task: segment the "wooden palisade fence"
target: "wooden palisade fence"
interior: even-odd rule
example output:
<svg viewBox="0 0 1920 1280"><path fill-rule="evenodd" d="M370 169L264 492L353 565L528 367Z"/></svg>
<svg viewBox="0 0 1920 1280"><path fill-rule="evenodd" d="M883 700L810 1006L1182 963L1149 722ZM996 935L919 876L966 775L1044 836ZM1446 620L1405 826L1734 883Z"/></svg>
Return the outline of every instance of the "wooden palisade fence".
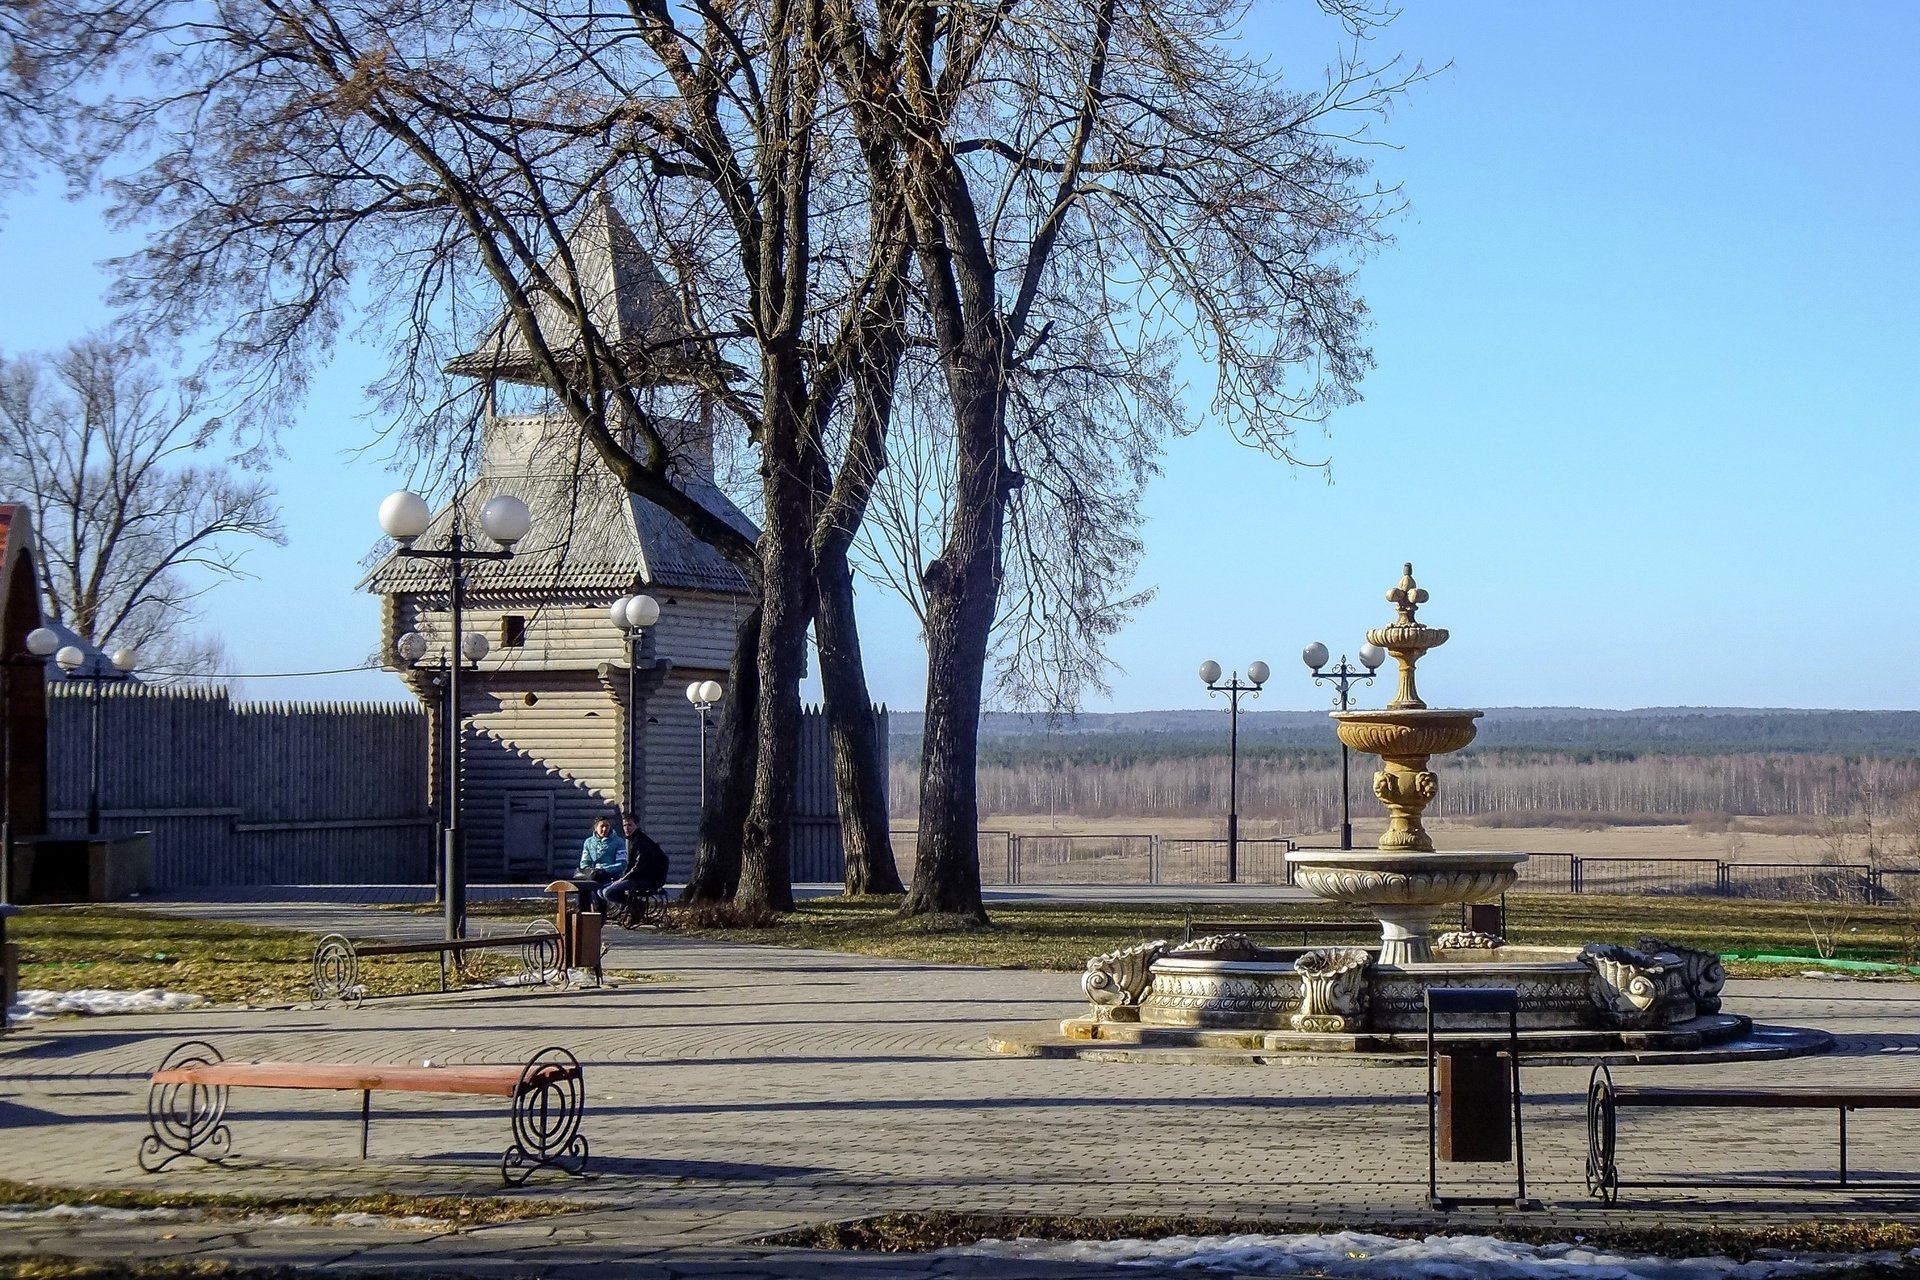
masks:
<svg viewBox="0 0 1920 1280"><path fill-rule="evenodd" d="M427 788L428 725L423 712L402 703L231 703L224 689L109 685L101 691L101 765L102 829L108 836L152 831L155 885L163 887L251 884L421 882L426 876L434 835ZM84 834L89 791L91 687L55 683L49 688L48 769L51 833Z"/></svg>

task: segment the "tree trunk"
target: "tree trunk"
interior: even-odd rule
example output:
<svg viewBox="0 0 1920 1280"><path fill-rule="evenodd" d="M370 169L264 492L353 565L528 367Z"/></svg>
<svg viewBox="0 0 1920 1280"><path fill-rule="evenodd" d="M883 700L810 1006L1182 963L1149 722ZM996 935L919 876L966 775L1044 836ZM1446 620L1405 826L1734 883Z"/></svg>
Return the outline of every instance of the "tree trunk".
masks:
<svg viewBox="0 0 1920 1280"><path fill-rule="evenodd" d="M985 922L978 854L977 744L988 644L997 606L1003 518L1011 476L1001 452L1001 403L993 358L964 360L949 375L956 427L956 497L946 543L923 577L927 611L928 677L923 736L919 839L912 886L904 908L910 914L960 914Z"/></svg>
<svg viewBox="0 0 1920 1280"><path fill-rule="evenodd" d="M880 746L876 720L864 674L855 613L852 573L843 548L816 557L815 573L817 598L815 621L825 708L832 750L844 857L844 891L848 896L904 893L891 845L886 792L886 760Z"/></svg>
<svg viewBox="0 0 1920 1280"><path fill-rule="evenodd" d="M708 742L707 789L693 865L682 899L687 903L721 901L733 898L741 875L742 834L753 793L759 698L758 656L762 613L756 605L739 627L716 731Z"/></svg>
<svg viewBox="0 0 1920 1280"><path fill-rule="evenodd" d="M763 568L762 623L758 647L759 719L752 802L743 831L741 875L735 897L738 904L782 911L793 909L790 860L791 826L800 719L799 683L805 664L805 633L812 614L812 558L807 536L813 503L803 467L770 461L765 483L764 525L759 544ZM768 433L761 450L768 459L793 458L799 453L795 441L782 435L795 432L794 425L783 423Z"/></svg>

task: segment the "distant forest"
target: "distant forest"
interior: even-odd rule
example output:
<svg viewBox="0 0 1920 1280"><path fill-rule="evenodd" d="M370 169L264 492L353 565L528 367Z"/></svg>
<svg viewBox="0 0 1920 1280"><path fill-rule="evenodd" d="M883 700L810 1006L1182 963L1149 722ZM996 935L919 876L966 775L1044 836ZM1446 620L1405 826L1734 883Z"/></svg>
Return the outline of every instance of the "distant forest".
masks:
<svg viewBox="0 0 1920 1280"><path fill-rule="evenodd" d="M1572 708L1509 708L1488 711L1475 744L1450 759L1433 816L1592 813L1623 819L1665 815L1678 822L1713 815L1791 815L1822 820L1882 815L1920 803L1920 712L1691 708L1608 711ZM1226 715L1216 710L1092 715L1050 723L1045 718L993 713L983 718L979 781L983 809L989 813L1112 816L1197 816L1220 812L1226 803ZM1338 819L1338 748L1329 719L1320 712L1242 712L1240 735L1242 810L1257 810L1301 831L1325 829ZM919 716L897 712L892 716L893 806L897 816L913 816L913 769L919 749ZM1364 795L1372 763L1355 757L1355 793Z"/></svg>

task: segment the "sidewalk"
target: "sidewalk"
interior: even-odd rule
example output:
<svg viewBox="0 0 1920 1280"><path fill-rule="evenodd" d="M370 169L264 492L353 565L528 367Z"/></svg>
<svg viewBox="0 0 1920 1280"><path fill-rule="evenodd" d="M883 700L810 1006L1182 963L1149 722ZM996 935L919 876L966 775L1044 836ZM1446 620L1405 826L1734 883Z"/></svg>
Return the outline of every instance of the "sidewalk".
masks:
<svg viewBox="0 0 1920 1280"><path fill-rule="evenodd" d="M976 1260L741 1252L741 1241L804 1224L910 1210L1069 1214L1174 1213L1326 1223L1426 1222L1424 1074L1416 1068L1159 1066L1004 1058L986 1049L994 1025L1069 1016L1083 1009L1077 974L995 970L634 934L616 935L609 965L653 974L657 980L602 990L500 992L371 1001L362 1009L226 1009L38 1024L0 1041L0 1176L51 1184L239 1192L496 1194L507 1117L494 1100L393 1095L376 1098L371 1161L357 1162L357 1098L235 1091L233 1167L176 1166L156 1178L137 1171L148 1073L174 1042L208 1038L231 1057L378 1062L519 1062L550 1043L568 1046L587 1064L592 1181L537 1176L525 1195L570 1198L597 1212L443 1237L387 1229L171 1227L167 1249L300 1261L557 1274L594 1259L626 1259L620 1275L1154 1276L1152 1269L1063 1269ZM1920 988L1906 984L1736 980L1727 1005L1767 1021L1827 1027L1840 1047L1825 1057L1732 1067L1634 1069L1636 1082L1760 1079L1770 1083L1909 1083L1920 1056ZM1584 1070L1526 1069L1528 1185L1572 1231L1582 1222L1853 1216L1920 1221L1920 1203L1861 1194L1699 1191L1670 1206L1595 1210L1585 1195ZM1836 1154L1831 1113L1770 1114L1764 1126L1710 1110L1622 1124L1623 1172L1629 1177L1830 1169ZM437 935L438 917L311 901L150 904L183 915L281 921L312 931L400 938ZM146 1253L154 1224L12 1224L0 1227L0 1251ZM1920 1130L1900 1116L1862 1115L1852 1133L1856 1169L1920 1171ZM1451 1189L1498 1185L1510 1165L1443 1168Z"/></svg>

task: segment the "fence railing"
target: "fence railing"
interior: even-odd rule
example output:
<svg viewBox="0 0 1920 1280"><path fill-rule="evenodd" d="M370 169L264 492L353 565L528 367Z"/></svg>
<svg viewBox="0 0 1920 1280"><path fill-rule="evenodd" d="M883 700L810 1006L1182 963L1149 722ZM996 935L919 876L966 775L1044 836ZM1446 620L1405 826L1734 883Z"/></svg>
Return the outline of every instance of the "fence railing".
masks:
<svg viewBox="0 0 1920 1280"><path fill-rule="evenodd" d="M1868 863L1733 862L1703 857L1639 858L1535 852L1521 865L1516 892L1723 897L1795 902L1920 903L1920 868L1884 867ZM1222 838L1182 838L1143 832L1083 834L1029 834L984 828L978 833L982 884L995 886L1044 885L1203 885L1228 883L1228 842ZM1286 837L1238 840L1236 884L1293 885L1292 867L1284 855L1302 846ZM913 828L894 828L894 848L903 873L913 860L917 834Z"/></svg>

